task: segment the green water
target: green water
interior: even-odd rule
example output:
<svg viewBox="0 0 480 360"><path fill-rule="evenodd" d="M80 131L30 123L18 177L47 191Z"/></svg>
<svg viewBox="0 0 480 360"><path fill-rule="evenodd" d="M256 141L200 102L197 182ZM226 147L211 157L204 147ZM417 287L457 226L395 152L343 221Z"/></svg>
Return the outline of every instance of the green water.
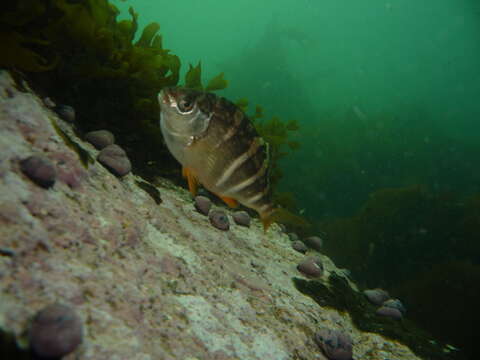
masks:
<svg viewBox="0 0 480 360"><path fill-rule="evenodd" d="M309 217L352 214L367 198L369 193L378 188L423 183L439 191L462 191L475 192L479 190L480 172L476 171L476 159L480 152L478 131L480 82L480 4L473 1L320 1L247 1L227 2L211 1L155 2L150 1L120 2L119 6L125 8L132 4L140 15L140 28L152 21L160 22L165 46L182 59L184 64L202 62L205 79L224 71L231 85L222 94L234 100L246 96L253 104L261 104L269 115L298 119L302 129L297 136L303 147L284 161L285 173L281 189L295 193L299 205Z"/></svg>
<svg viewBox="0 0 480 360"><path fill-rule="evenodd" d="M140 15L140 28L152 21L160 22L165 46L182 59L184 73L188 65L201 62L205 80L223 71L230 84L221 94L233 100L246 97L253 104L261 104L268 116L277 115L286 120L297 119L301 127L292 137L302 145L282 160L283 176L278 189L294 194L298 210L314 224L312 231L325 235L325 251L338 265L348 267L359 284L370 287L383 286L408 304L409 316L443 340L451 342L473 357L478 336L475 329L480 318L476 309L480 300L480 172L477 165L480 152L480 2L471 0L377 0L221 1L159 1L115 2L124 12L132 4Z"/></svg>

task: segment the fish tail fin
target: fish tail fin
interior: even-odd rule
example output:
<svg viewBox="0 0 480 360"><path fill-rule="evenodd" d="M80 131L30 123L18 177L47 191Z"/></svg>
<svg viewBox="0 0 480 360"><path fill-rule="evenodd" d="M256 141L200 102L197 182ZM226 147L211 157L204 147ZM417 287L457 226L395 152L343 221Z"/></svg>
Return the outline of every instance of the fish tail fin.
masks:
<svg viewBox="0 0 480 360"><path fill-rule="evenodd" d="M312 225L308 221L300 216L296 215L289 211L283 208L278 207L260 214L260 218L264 228L264 232L266 232L272 223L275 222L289 224L298 227L306 228Z"/></svg>
<svg viewBox="0 0 480 360"><path fill-rule="evenodd" d="M264 233L266 233L271 224L276 221L274 215L275 211L276 210L265 213L260 213L260 218L264 229Z"/></svg>

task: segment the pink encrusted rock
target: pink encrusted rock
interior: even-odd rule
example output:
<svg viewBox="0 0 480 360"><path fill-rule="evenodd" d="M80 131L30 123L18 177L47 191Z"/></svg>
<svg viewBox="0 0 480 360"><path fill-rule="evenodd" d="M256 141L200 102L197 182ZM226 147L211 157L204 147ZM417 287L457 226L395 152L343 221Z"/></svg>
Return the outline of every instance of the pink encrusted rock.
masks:
<svg viewBox="0 0 480 360"><path fill-rule="evenodd" d="M74 153L69 151L59 151L48 154L56 164L57 176L57 181L64 183L73 189L77 189L85 178L89 175L86 170L78 160L78 156Z"/></svg>
<svg viewBox="0 0 480 360"><path fill-rule="evenodd" d="M118 145L113 144L103 148L96 159L103 165L111 172L115 175L121 177L127 174L131 171L131 163L126 154L124 150Z"/></svg>
<svg viewBox="0 0 480 360"><path fill-rule="evenodd" d="M315 340L319 346L324 352L328 359L333 360L351 360L353 355L353 346L351 338L346 334L339 331L326 328L321 328L315 335Z"/></svg>
<svg viewBox="0 0 480 360"><path fill-rule="evenodd" d="M179 277L181 273L182 267L179 261L175 258L169 254L163 256L160 260L160 268L163 273L169 276L175 277L175 278Z"/></svg>
<svg viewBox="0 0 480 360"><path fill-rule="evenodd" d="M97 131L92 131L85 134L85 140L92 144L96 149L101 150L106 147L115 143L115 138L114 136L110 131L106 130L95 130Z"/></svg>

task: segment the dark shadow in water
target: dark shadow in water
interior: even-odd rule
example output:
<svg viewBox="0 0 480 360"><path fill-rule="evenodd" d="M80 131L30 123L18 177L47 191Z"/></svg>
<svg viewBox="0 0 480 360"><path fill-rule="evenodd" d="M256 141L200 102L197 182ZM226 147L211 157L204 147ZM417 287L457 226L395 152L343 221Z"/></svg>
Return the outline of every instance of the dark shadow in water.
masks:
<svg viewBox="0 0 480 360"><path fill-rule="evenodd" d="M457 351L447 353L444 350L446 345L439 342L433 343L431 335L417 327L408 317L401 320L396 320L388 318L377 316L375 312L377 308L366 300L363 294L353 290L345 279L333 273L328 279L330 286L325 285L319 281L311 280L310 281L298 278L293 278L294 284L298 290L304 294L309 296L321 306L334 308L342 312L348 312L355 326L359 329L366 332L374 332L391 339L396 340L406 345L417 355L425 360L464 360L468 359L464 355Z"/></svg>

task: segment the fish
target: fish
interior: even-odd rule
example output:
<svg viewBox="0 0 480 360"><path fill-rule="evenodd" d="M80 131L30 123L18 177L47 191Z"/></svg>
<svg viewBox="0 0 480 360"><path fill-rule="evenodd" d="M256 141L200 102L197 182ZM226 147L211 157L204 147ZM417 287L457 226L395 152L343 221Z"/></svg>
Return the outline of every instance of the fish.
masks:
<svg viewBox="0 0 480 360"><path fill-rule="evenodd" d="M199 184L219 197L230 207L236 207L240 204L256 211L259 215L265 231L277 219L274 215L278 209L271 201L271 188L269 180L270 159L268 143L258 133L247 115L237 106L227 99L212 93L181 87L168 87L162 89L157 96L160 106L160 128L167 147L172 155L182 166L182 175L187 178L189 190L195 197Z"/></svg>

